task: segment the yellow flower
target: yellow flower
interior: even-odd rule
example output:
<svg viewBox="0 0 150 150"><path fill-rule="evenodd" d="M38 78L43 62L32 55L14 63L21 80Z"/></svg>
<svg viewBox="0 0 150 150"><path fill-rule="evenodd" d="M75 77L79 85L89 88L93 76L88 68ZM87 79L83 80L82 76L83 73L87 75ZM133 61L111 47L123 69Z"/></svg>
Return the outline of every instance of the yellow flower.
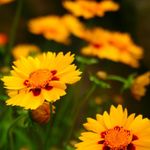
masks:
<svg viewBox="0 0 150 150"><path fill-rule="evenodd" d="M121 62L125 64L129 65L133 67L138 67L139 65L139 58L140 60L143 56L143 49L140 47L134 44L129 34L126 33L112 32L99 28L95 28L95 29L87 31L84 33L84 37L81 37L89 43L89 45L85 47L81 50L83 54L87 55L96 56L103 59L108 59L117 62Z"/></svg>
<svg viewBox="0 0 150 150"><path fill-rule="evenodd" d="M110 11L115 11L119 9L119 7L117 3L110 1L103 1L101 2L81 0L76 1L72 2L74 1L68 1L68 0L63 2L64 7L67 9L76 16L78 17L82 16L87 19L91 18L95 16L99 16L100 17L104 16L105 12Z"/></svg>
<svg viewBox="0 0 150 150"><path fill-rule="evenodd" d="M10 97L11 98L6 101L7 105L15 105L23 107L26 109L35 109L44 103L45 100L49 102L53 102L57 100L62 96L66 94L65 90L66 88L66 84L72 84L80 80L80 76L78 76L82 73L78 70L76 70L76 66L72 63L74 59L74 55L71 55L70 52L66 54L65 55L61 52L56 55L56 53L49 52L41 55L39 57L33 58L30 56L26 58L22 58L14 62L13 70L11 72L11 76L4 76L2 79Z"/></svg>
<svg viewBox="0 0 150 150"><path fill-rule="evenodd" d="M22 57L26 57L33 54L37 54L41 51L40 50L37 46L30 44L22 44L15 46L12 51L12 54L15 59L18 59Z"/></svg>
<svg viewBox="0 0 150 150"><path fill-rule="evenodd" d="M35 19L30 20L28 25L29 27L30 32L34 34L41 35L43 35L46 39L51 40L53 40L57 42L63 43L67 43L68 41L68 37L70 33L68 31L65 25L66 24L63 24L62 18L57 16L42 16L44 17L40 17Z"/></svg>
<svg viewBox="0 0 150 150"><path fill-rule="evenodd" d="M11 2L15 0L0 0L0 5L10 3Z"/></svg>
<svg viewBox="0 0 150 150"><path fill-rule="evenodd" d="M139 76L136 78L135 79L131 88L131 92L136 100L140 100L142 96L143 97L145 95L146 91L146 86L150 85L150 71L145 73L144 74Z"/></svg>
<svg viewBox="0 0 150 150"><path fill-rule="evenodd" d="M92 150L90 149L97 150L149 150L150 148L150 120L147 118L142 118L142 115L137 115L139 116L135 117L135 114L130 114L132 115L128 116L127 109L123 110L122 106L118 105L117 109L113 106L112 105L110 109L110 113L109 115L106 111L102 114L104 115L97 114L96 116L96 120L91 118L87 118L87 123L84 124L84 127L89 131L87 132L83 132L80 137L81 142L75 145L76 146L76 150Z"/></svg>
<svg viewBox="0 0 150 150"><path fill-rule="evenodd" d="M67 15L69 14L65 15L62 17L62 19L63 21L66 26L66 27L70 33L78 37L83 37L85 29L85 27L77 18L72 15Z"/></svg>

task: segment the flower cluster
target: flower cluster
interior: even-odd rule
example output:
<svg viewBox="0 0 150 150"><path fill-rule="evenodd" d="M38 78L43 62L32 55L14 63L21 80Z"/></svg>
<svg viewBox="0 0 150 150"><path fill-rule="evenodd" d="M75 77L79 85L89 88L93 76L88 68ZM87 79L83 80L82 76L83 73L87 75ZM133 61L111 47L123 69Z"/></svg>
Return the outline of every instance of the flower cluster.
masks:
<svg viewBox="0 0 150 150"><path fill-rule="evenodd" d="M67 10L67 14L62 13L61 15L49 14L33 18L26 22L27 28L31 34L25 39L31 43L21 44L18 42L23 40L25 36L17 41L18 36L16 32L19 25L19 19L24 23L25 19L28 15L20 19L23 5L23 0L19 0L13 5L17 4L15 17L12 23L12 27L9 38L2 31L0 34L0 55L1 61L0 72L0 76L6 90L6 94L2 87L0 97L1 101L0 110L0 117L1 121L0 128L0 149L22 149L22 144L26 143L27 149L32 149L57 150L61 149L70 150L137 150L150 150L150 120L140 115L135 116L135 114L128 115L127 108L123 109L123 105L125 101L124 95L127 90L131 93L134 99L139 100L146 94L147 86L150 85L150 70L139 76L135 73L128 74L128 71L124 71L120 76L116 75L115 71L121 70L116 63L122 63L137 69L140 65L140 61L143 57L144 50L134 42L130 34L107 30L100 26L95 26L93 18L98 21L97 25L103 25L103 19L98 20L98 17L104 17L107 12L114 12L119 10L121 2L116 2L112 0L62 0L62 6ZM87 118L87 122L83 125L86 130L79 138L80 142L69 140L75 136L78 130L76 124L85 114L97 114L95 119ZM68 85L78 82L81 78L80 68L83 71L82 82L71 89L67 90ZM10 109L2 105L4 100L6 105L17 106L21 106ZM12 0L0 0L0 5L14 1ZM29 132L23 131L23 127L27 127L32 134L31 139ZM73 53L78 54L75 56L72 52L68 52L67 49L76 49ZM116 62L113 63L102 61L100 59L105 59ZM109 113L104 109L111 104ZM74 62L74 58L80 67L79 70ZM117 87L111 81L120 83ZM55 53L60 46L61 52ZM40 35L46 39L39 38L35 39ZM10 71L12 58L14 61ZM63 101L57 101L63 97ZM43 128L42 124L47 124ZM113 15L117 15L121 12L119 12ZM118 105L116 108L114 102ZM35 137L40 134L39 138ZM7 142L10 141L10 146ZM98 66L102 63L100 68Z"/></svg>

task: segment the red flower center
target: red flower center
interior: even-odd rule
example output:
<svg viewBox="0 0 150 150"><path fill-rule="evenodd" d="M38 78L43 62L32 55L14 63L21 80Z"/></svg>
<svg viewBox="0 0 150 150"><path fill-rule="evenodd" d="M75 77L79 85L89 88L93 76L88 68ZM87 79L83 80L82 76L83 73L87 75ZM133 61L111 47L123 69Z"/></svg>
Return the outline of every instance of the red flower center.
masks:
<svg viewBox="0 0 150 150"><path fill-rule="evenodd" d="M55 70L49 71L51 70L45 69L40 69L36 71L35 71L30 74L28 79L24 81L24 85L28 87L29 89L30 87L30 91L32 91L34 95L34 96L38 96L41 92L41 90L42 88L47 90L51 90L53 88L50 84L50 81L56 80L60 80L59 79L56 75L57 71Z"/></svg>
<svg viewBox="0 0 150 150"><path fill-rule="evenodd" d="M135 148L133 144L131 143L133 140L137 140L138 139L137 136L133 135L130 131L125 129L122 127L117 126L113 128L101 133L101 137L105 139L103 140L98 142L98 144L104 144L103 150L135 150Z"/></svg>

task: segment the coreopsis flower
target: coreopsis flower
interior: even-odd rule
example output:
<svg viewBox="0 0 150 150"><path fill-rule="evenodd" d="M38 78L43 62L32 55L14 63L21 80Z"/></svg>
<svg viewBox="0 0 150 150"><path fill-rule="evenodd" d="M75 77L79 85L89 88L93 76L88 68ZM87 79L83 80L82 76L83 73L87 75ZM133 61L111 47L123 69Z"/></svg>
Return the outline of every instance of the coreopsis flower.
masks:
<svg viewBox="0 0 150 150"><path fill-rule="evenodd" d="M12 51L12 54L15 59L18 59L22 57L26 57L30 55L34 55L39 53L40 52L40 48L35 45L29 44L20 44L16 46L15 46Z"/></svg>
<svg viewBox="0 0 150 150"><path fill-rule="evenodd" d="M53 40L57 42L63 43L67 43L68 41L68 37L70 34L68 30L63 22L61 17L57 16L45 16L41 17L30 20L28 24L30 32L37 35L43 35L45 38L49 40Z"/></svg>
<svg viewBox="0 0 150 150"><path fill-rule="evenodd" d="M85 27L75 16L67 14L68 15L64 15L62 18L62 20L66 26L66 27L70 33L78 37L83 37L84 35Z"/></svg>
<svg viewBox="0 0 150 150"><path fill-rule="evenodd" d="M144 74L137 77L135 79L133 82L131 89L131 92L134 97L136 100L140 100L142 96L143 97L146 93L146 86L150 85L150 71L145 73Z"/></svg>
<svg viewBox="0 0 150 150"><path fill-rule="evenodd" d="M11 2L15 0L0 0L0 5L10 3Z"/></svg>
<svg viewBox="0 0 150 150"><path fill-rule="evenodd" d="M88 130L87 132L83 132L80 137L81 142L75 145L76 146L76 150L92 150L90 149L99 150L149 150L150 148L150 120L147 118L143 118L141 114L135 117L135 113L128 116L127 109L123 110L122 106L118 105L117 109L113 106L112 105L110 109L110 113L109 115L106 111L102 114L104 115L97 114L96 116L96 120L91 118L87 118L87 123L84 124L84 127Z"/></svg>
<svg viewBox="0 0 150 150"><path fill-rule="evenodd" d="M112 1L105 1L97 2L92 0L92 1L83 0L73 1L72 1L67 0L63 2L64 7L67 9L76 16L78 17L82 16L87 19L92 18L96 16L103 17L105 13L106 12L111 11L115 11L119 9L119 5L116 3Z"/></svg>
<svg viewBox="0 0 150 150"><path fill-rule="evenodd" d="M70 84L72 84L80 80L80 76L81 72L78 70L76 70L76 66L72 63L74 59L74 55L71 55L70 52L66 54L65 55L61 52L56 55L56 53L48 52L34 58L30 56L26 58L23 57L14 62L13 70L11 71L11 75L9 76L5 76L1 79L4 83L6 89L8 89L8 95L11 97L6 101L7 105L11 105L14 106L14 105L23 107L26 109L35 109L37 108L45 102L43 101L54 102L57 100L62 96L66 94L65 90L67 86L65 85Z"/></svg>
<svg viewBox="0 0 150 150"><path fill-rule="evenodd" d="M7 35L3 33L0 33L0 46L2 46L6 44L8 40Z"/></svg>
<svg viewBox="0 0 150 150"><path fill-rule="evenodd" d="M139 65L139 61L143 56L143 49L135 44L132 40L129 34L126 33L112 32L98 28L94 28L96 29L90 30L84 33L84 37L80 37L82 38L89 43L86 47L83 47L81 51L82 51L83 54L91 56L96 56L103 59L108 59L117 62L121 62L125 64L129 65L133 67L138 67Z"/></svg>

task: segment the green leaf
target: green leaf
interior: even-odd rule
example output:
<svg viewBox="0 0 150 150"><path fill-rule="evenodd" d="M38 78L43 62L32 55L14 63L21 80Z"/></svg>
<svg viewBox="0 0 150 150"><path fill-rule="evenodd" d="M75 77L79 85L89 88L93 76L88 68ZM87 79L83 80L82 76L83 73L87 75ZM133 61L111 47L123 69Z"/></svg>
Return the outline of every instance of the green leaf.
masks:
<svg viewBox="0 0 150 150"><path fill-rule="evenodd" d="M76 56L76 60L81 63L89 65L96 64L99 62L98 59L94 58L88 58L81 56Z"/></svg>
<svg viewBox="0 0 150 150"><path fill-rule="evenodd" d="M8 99L8 96L4 95L0 95L0 100L4 101Z"/></svg>
<svg viewBox="0 0 150 150"><path fill-rule="evenodd" d="M106 89L111 88L110 84L107 83L99 79L95 76L91 75L90 77L90 81L94 82L94 83L102 88Z"/></svg>
<svg viewBox="0 0 150 150"><path fill-rule="evenodd" d="M137 74L132 74L128 76L127 81L126 79L122 88L122 91L126 90L130 88L131 88L132 85L135 77L136 75Z"/></svg>
<svg viewBox="0 0 150 150"><path fill-rule="evenodd" d="M76 150L74 148L68 145L65 147L65 150Z"/></svg>

